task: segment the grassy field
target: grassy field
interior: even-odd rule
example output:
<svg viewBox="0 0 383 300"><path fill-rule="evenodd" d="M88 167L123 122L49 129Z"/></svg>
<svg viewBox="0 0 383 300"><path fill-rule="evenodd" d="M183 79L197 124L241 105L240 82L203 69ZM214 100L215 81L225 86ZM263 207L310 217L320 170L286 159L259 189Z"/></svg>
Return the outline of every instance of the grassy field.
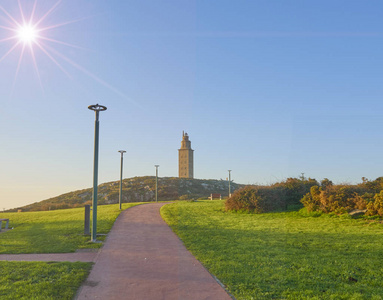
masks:
<svg viewBox="0 0 383 300"><path fill-rule="evenodd" d="M84 208L37 212L9 213L0 213L0 218L10 218L10 226L15 229L0 233L0 254L39 253L58 253L73 252L80 248L97 248L103 244L89 242L91 236L84 236ZM72 299L77 290L88 275L92 265L91 263L47 262L14 262L0 261L0 299ZM98 233L105 234L109 232L120 211L117 205L98 206ZM123 209L140 204L138 203L123 204ZM106 236L99 236L98 240L104 240Z"/></svg>
<svg viewBox="0 0 383 300"><path fill-rule="evenodd" d="M6 232L0 233L0 254L39 253L58 253L73 252L80 248L96 248L101 247L101 243L90 243L90 236L84 236L84 208L77 208L73 209L57 210L51 211L12 213L0 213L0 218L9 218L10 222L9 226L15 228ZM109 232L116 218L119 214L118 204L98 206L98 211L97 234L105 234ZM124 203L122 208L125 209L140 203ZM104 240L106 236L98 236L98 240Z"/></svg>
<svg viewBox="0 0 383 300"><path fill-rule="evenodd" d="M35 262L0 262L0 299L4 300L25 299L29 300L32 299L36 300L41 299L73 299L75 293L87 276L91 268L91 264L78 262L74 263L57 263Z"/></svg>
<svg viewBox="0 0 383 300"><path fill-rule="evenodd" d="M383 226L380 222L325 215L309 217L296 212L258 214L249 214L225 212L223 208L223 201L202 201L200 202L181 202L165 206L160 210L163 217L184 242L186 246L208 269L211 273L218 277L233 295L238 299L383 299Z"/></svg>

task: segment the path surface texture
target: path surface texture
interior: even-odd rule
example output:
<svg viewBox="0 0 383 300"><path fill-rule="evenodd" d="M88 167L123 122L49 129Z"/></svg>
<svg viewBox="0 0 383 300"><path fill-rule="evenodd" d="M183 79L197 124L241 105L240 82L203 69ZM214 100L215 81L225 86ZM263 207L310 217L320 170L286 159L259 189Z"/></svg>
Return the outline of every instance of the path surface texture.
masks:
<svg viewBox="0 0 383 300"><path fill-rule="evenodd" d="M87 280L79 290L76 299L105 299L174 300L197 300L201 299L224 300L232 299L198 261L189 252L178 238L163 220L160 215L159 210L163 203L154 203L132 207L122 212L116 221L96 259L95 264Z"/></svg>

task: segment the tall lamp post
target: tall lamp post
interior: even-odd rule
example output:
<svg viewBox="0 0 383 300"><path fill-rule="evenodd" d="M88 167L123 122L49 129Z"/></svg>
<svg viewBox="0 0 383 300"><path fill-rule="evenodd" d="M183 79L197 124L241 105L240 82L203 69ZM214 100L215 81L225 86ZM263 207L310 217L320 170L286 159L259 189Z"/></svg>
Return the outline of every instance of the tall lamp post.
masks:
<svg viewBox="0 0 383 300"><path fill-rule="evenodd" d="M98 181L98 160L99 138L99 111L106 111L107 107L97 104L88 106L88 109L95 111L95 130L94 145L94 149L93 182L93 186L92 209L93 213L92 218L92 224L91 241L96 243L97 229L97 195L98 189L97 191Z"/></svg>
<svg viewBox="0 0 383 300"><path fill-rule="evenodd" d="M119 209L121 210L122 206L121 208L122 202L122 185L123 169L123 153L127 153L126 152L125 150L119 150L118 152L122 153L121 154L121 159L120 176L120 184L119 201Z"/></svg>
<svg viewBox="0 0 383 300"><path fill-rule="evenodd" d="M231 171L233 170L228 170L229 174L229 199L231 196Z"/></svg>
<svg viewBox="0 0 383 300"><path fill-rule="evenodd" d="M155 197L155 201L158 202L158 169L159 165L155 165L156 169L156 184Z"/></svg>

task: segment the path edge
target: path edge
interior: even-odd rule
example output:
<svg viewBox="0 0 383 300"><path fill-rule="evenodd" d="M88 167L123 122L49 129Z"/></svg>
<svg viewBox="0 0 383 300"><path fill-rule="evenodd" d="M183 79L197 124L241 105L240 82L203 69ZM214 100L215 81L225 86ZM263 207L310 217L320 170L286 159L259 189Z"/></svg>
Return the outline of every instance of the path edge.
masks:
<svg viewBox="0 0 383 300"><path fill-rule="evenodd" d="M233 300L237 300L236 299L229 291L226 287L215 275L210 272L200 260L196 258L194 254L186 247L182 239L176 234L171 226L166 222L161 213L161 209L166 205L170 205L175 203L165 203L162 207L161 205L159 212L162 219L165 223L171 230L174 235L175 235L185 248L200 264L206 271L225 291Z"/></svg>

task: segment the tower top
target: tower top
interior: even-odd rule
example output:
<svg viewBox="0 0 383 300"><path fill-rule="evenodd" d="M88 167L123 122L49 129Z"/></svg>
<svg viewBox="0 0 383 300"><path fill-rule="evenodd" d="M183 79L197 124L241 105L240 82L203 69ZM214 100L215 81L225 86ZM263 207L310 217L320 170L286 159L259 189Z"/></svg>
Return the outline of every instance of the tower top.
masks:
<svg viewBox="0 0 383 300"><path fill-rule="evenodd" d="M189 137L188 134L183 131L182 141L189 141Z"/></svg>
<svg viewBox="0 0 383 300"><path fill-rule="evenodd" d="M181 144L181 149L191 149L191 143L189 139L189 137L187 133L183 131L183 134Z"/></svg>

